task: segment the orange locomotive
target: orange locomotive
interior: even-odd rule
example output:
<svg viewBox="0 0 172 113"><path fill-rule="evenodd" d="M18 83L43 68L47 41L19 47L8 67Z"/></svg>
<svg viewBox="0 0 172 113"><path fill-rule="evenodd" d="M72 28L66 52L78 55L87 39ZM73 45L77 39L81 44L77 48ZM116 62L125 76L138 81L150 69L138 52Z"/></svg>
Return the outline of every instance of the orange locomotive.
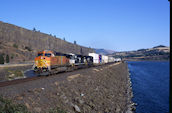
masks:
<svg viewBox="0 0 172 113"><path fill-rule="evenodd" d="M47 50L43 50L45 51L38 52L38 55L35 59L35 63L33 67L34 69L34 71L39 72L43 72L50 71L52 69L57 67L68 66L70 65L69 60L69 56L65 54L59 53L55 53L55 54L51 51Z"/></svg>

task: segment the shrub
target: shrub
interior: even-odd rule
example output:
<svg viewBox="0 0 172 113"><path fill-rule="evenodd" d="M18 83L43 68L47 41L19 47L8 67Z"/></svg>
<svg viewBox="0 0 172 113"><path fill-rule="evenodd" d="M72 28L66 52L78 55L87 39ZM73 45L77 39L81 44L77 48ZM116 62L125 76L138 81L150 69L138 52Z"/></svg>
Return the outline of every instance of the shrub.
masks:
<svg viewBox="0 0 172 113"><path fill-rule="evenodd" d="M58 107L54 108L56 109L50 109L49 113L65 113L67 112L63 110Z"/></svg>
<svg viewBox="0 0 172 113"><path fill-rule="evenodd" d="M23 75L22 71L18 70L15 70L14 73L17 77L22 77Z"/></svg>
<svg viewBox="0 0 172 113"><path fill-rule="evenodd" d="M7 70L8 72L7 76L6 74L6 79L11 80L12 80L19 77L20 78L24 76L23 72L19 70Z"/></svg>
<svg viewBox="0 0 172 113"><path fill-rule="evenodd" d="M74 41L75 46L76 45L76 41Z"/></svg>
<svg viewBox="0 0 172 113"><path fill-rule="evenodd" d="M9 63L9 55L7 53L6 58L6 63Z"/></svg>
<svg viewBox="0 0 172 113"><path fill-rule="evenodd" d="M12 60L14 58L14 54L12 54L11 57Z"/></svg>
<svg viewBox="0 0 172 113"><path fill-rule="evenodd" d="M0 54L0 64L4 64L4 58L2 54Z"/></svg>
<svg viewBox="0 0 172 113"><path fill-rule="evenodd" d="M36 30L35 26L33 29L34 33Z"/></svg>
<svg viewBox="0 0 172 113"><path fill-rule="evenodd" d="M4 97L0 96L0 113L29 113L29 112L26 107L27 106L25 106L21 104L13 104L11 100L3 98Z"/></svg>
<svg viewBox="0 0 172 113"><path fill-rule="evenodd" d="M29 50L27 51L32 51L32 49L31 48L26 46L25 49Z"/></svg>
<svg viewBox="0 0 172 113"><path fill-rule="evenodd" d="M13 47L18 48L18 45L14 44L13 43Z"/></svg>

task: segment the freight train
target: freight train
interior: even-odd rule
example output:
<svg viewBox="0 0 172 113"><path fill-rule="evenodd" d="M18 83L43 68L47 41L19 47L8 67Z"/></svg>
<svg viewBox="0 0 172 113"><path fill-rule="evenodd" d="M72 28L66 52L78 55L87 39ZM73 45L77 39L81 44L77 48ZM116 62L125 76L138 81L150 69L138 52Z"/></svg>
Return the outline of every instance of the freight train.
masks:
<svg viewBox="0 0 172 113"><path fill-rule="evenodd" d="M38 54L36 58L35 57L35 62L33 66L34 72L41 74L42 73L48 72L48 74L52 72L56 72L54 71L55 69L57 73L60 69L69 70L77 68L85 67L89 67L102 64L113 62L115 61L113 57L109 57L104 55L100 55L95 53L89 53L88 56L76 54L70 53L66 54L57 52L55 52L48 50L43 50L45 51L38 52Z"/></svg>

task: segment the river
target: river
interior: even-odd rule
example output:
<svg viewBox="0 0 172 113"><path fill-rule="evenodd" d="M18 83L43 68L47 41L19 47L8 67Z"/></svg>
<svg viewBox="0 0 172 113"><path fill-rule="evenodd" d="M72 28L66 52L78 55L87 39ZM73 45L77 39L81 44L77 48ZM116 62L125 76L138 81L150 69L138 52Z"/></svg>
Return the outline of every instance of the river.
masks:
<svg viewBox="0 0 172 113"><path fill-rule="evenodd" d="M136 113L168 113L169 111L169 62L167 61L127 61L130 74L132 84L132 88L134 96L133 98L133 102L137 103L136 109Z"/></svg>

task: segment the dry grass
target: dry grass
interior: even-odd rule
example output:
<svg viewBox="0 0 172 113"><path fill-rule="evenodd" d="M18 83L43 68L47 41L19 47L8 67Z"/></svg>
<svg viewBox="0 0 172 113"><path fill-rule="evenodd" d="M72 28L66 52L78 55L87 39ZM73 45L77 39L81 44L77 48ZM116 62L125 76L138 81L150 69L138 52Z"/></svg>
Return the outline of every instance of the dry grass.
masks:
<svg viewBox="0 0 172 113"><path fill-rule="evenodd" d="M67 80L70 81L78 77L81 77L83 75L77 74L73 75L69 76L68 75Z"/></svg>
<svg viewBox="0 0 172 113"><path fill-rule="evenodd" d="M10 64L8 65L0 65L0 68L12 67L25 66L34 65L32 64Z"/></svg>

